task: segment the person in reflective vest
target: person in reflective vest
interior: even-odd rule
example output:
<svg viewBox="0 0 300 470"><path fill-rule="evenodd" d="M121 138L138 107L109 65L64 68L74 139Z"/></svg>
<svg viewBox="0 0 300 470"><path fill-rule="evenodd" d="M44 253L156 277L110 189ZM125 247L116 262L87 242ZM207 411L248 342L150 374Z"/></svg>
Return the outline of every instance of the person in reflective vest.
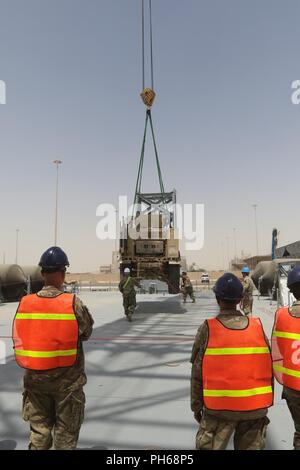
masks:
<svg viewBox="0 0 300 470"><path fill-rule="evenodd" d="M124 275L123 279L119 282L119 290L122 294L123 298L124 313L128 321L131 323L134 312L136 308L136 294L135 287L141 288L140 282L135 278L131 277L129 268L124 268Z"/></svg>
<svg viewBox="0 0 300 470"><path fill-rule="evenodd" d="M289 409L295 426L294 440L293 444L295 449L300 450L300 266L296 266L288 273L287 285L294 296L296 300L290 308L286 307L282 307L277 310L272 335L272 351L274 375L278 382L283 385L283 389L282 398L286 400Z"/></svg>
<svg viewBox="0 0 300 470"><path fill-rule="evenodd" d="M232 434L234 434L234 448L240 450L259 450L265 447L267 425L269 421L267 417L268 409L273 403L273 387L272 364L270 347L259 318L247 317L237 309L243 294L243 286L236 276L230 273L226 273L217 280L214 290L219 308L218 315L205 321L198 330L192 352L191 407L195 417L199 424L199 428L196 438L196 448L203 450L222 450L226 448Z"/></svg>
<svg viewBox="0 0 300 470"><path fill-rule="evenodd" d="M63 292L66 269L69 264L66 254L58 247L51 247L42 256L39 264L46 285L40 292L23 297L18 307L13 324L13 337L15 357L18 365L26 370L24 378L23 409L23 419L30 422L30 437L29 448L36 450L46 450L52 448L60 450L76 448L84 413L85 398L83 390L86 380L82 342L90 337L92 330L93 320L88 310L76 295Z"/></svg>

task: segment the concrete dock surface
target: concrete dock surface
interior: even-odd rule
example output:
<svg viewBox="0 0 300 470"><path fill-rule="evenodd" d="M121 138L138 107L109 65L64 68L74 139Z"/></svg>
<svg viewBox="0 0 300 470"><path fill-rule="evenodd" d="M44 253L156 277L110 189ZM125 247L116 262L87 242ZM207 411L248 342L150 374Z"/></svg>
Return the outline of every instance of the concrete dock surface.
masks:
<svg viewBox="0 0 300 470"><path fill-rule="evenodd" d="M85 388L86 400L85 419L81 429L78 448L94 450L101 449L117 450L138 449L194 449L197 426L190 408L190 375L191 371L190 356L195 335L200 324L206 319L216 316L217 306L212 291L196 292L196 303L182 304L182 297L159 294L145 294L137 296L138 307L130 324L123 315L122 300L120 293L82 292L79 296L89 308L95 322L93 334L90 340L84 344L88 382ZM11 338L12 322L18 303L0 304L0 330L1 350L6 347L6 364L0 364L0 449L28 449L29 424L24 422L21 416L23 371L15 364ZM267 449L277 450L292 449L293 424L285 402L281 397L281 386L276 383L275 405L269 411L270 424L268 428ZM254 297L254 314L260 317L269 338L271 333L276 303L270 304L270 299Z"/></svg>

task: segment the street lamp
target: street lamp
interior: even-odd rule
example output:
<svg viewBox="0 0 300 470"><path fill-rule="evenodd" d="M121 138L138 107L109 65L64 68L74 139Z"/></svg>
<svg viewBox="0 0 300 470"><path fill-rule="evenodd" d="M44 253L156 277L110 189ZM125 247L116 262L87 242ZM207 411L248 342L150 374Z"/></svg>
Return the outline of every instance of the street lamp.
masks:
<svg viewBox="0 0 300 470"><path fill-rule="evenodd" d="M257 210L258 204L253 204L252 206L254 210L255 225L256 241L256 252L257 256L259 255L259 251L258 238L258 234L257 217Z"/></svg>
<svg viewBox="0 0 300 470"><path fill-rule="evenodd" d="M19 229L16 229L16 249L15 260L15 264L19 263L18 262L18 243L19 233Z"/></svg>
<svg viewBox="0 0 300 470"><path fill-rule="evenodd" d="M120 225L119 223L118 216L119 212L118 209L115 209L116 219L116 225L115 242L115 250L116 254L118 250L118 246L119 230Z"/></svg>
<svg viewBox="0 0 300 470"><path fill-rule="evenodd" d="M58 188L59 170L59 165L62 164L62 161L57 159L52 162L56 165L56 188L55 207L55 220L54 239L54 246L57 246L57 225L58 207Z"/></svg>
<svg viewBox="0 0 300 470"><path fill-rule="evenodd" d="M236 232L236 228L233 228L234 240L234 257L236 263L237 261L237 243Z"/></svg>
<svg viewBox="0 0 300 470"><path fill-rule="evenodd" d="M229 246L229 237L227 234L226 239L226 243L227 247L226 245L227 250L226 248L227 256L227 267L228 265L227 269L230 270L231 266L230 261Z"/></svg>
<svg viewBox="0 0 300 470"><path fill-rule="evenodd" d="M222 240L221 244L222 260L222 268L225 272L226 270L226 265L225 256L224 243Z"/></svg>

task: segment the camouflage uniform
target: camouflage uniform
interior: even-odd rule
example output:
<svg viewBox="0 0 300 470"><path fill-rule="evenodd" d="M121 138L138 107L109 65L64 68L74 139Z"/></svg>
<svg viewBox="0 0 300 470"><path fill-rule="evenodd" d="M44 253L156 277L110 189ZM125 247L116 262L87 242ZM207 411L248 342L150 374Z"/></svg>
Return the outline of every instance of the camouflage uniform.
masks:
<svg viewBox="0 0 300 470"><path fill-rule="evenodd" d="M204 407L203 398L202 367L202 362L204 353L208 340L208 329L207 322L204 322L198 330L193 347L191 359L192 364L191 393L191 408L200 426L196 438L196 449L203 450L224 450L226 447L232 434L234 433L234 448L237 450L259 450L265 448L266 435L266 431L269 421L267 417L268 408L253 411L243 412L209 410ZM248 320L242 313L237 310L227 310L223 309L216 318L226 327L232 329L244 329L247 325ZM269 343L266 337L267 345Z"/></svg>
<svg viewBox="0 0 300 470"><path fill-rule="evenodd" d="M243 289L243 298L241 302L241 307L243 311L246 315L251 314L252 314L253 300L253 296L254 284L250 276L247 276L242 279Z"/></svg>
<svg viewBox="0 0 300 470"><path fill-rule="evenodd" d="M140 287L140 283L135 279L129 276L125 276L121 281L119 284L119 289L123 296L123 301L124 313L128 319L129 320L131 320L133 314L136 307L136 297L135 286Z"/></svg>
<svg viewBox="0 0 300 470"><path fill-rule="evenodd" d="M293 445L296 450L300 450L300 391L294 390L287 387L283 387L282 398L286 400L289 409L294 423L295 429ZM298 299L293 305L290 309L291 315L300 318L300 302Z"/></svg>
<svg viewBox="0 0 300 470"><path fill-rule="evenodd" d="M23 409L23 419L30 422L31 431L29 449L36 450L49 450L53 444L55 450L70 450L76 448L81 425L84 417L85 398L83 387L87 381L84 369L84 355L82 341L87 341L92 332L93 320L87 308L79 298L75 297L75 312L78 322L79 330L78 354L76 363L71 367L66 367L43 371L26 370L24 378ZM52 286L46 286L37 294L42 297L56 297L62 291Z"/></svg>
<svg viewBox="0 0 300 470"><path fill-rule="evenodd" d="M190 278L187 276L183 276L182 279L182 284L183 302L185 303L188 295L192 300L194 304L195 301L194 293L193 291L193 287L191 283Z"/></svg>

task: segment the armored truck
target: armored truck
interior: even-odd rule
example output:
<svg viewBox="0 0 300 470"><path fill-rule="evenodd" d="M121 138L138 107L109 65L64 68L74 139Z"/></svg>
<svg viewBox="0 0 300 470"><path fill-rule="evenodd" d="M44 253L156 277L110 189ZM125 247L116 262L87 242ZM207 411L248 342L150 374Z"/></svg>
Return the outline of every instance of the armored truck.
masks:
<svg viewBox="0 0 300 470"><path fill-rule="evenodd" d="M137 196L137 203L133 216L122 226L120 240L120 276L122 279L125 268L129 268L132 276L142 279L159 280L166 282L168 286L168 293L177 295L180 291L180 269L181 261L179 247L178 233L175 227L175 218L176 190L169 193L139 193Z"/></svg>

